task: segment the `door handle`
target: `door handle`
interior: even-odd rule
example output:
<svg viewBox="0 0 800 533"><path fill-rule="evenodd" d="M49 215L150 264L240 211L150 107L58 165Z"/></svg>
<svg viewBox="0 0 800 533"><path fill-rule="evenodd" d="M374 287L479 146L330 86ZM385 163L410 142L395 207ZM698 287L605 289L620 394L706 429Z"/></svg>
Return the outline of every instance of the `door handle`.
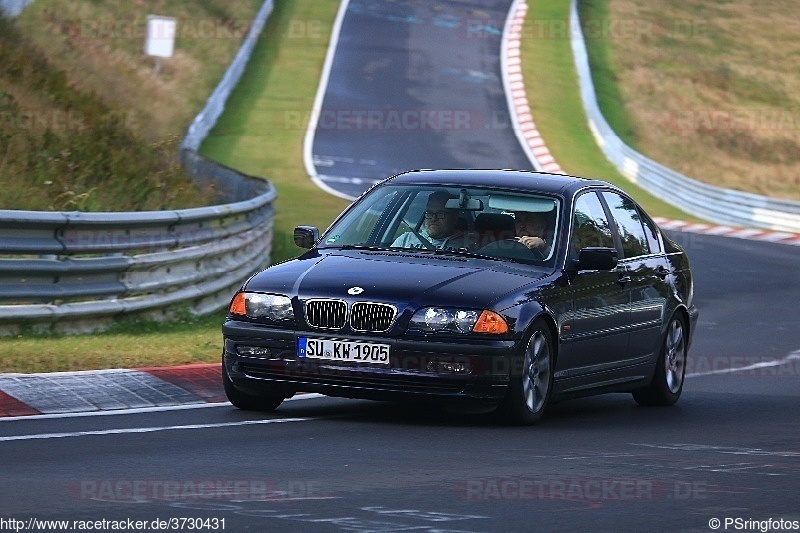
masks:
<svg viewBox="0 0 800 533"><path fill-rule="evenodd" d="M656 273L661 279L665 279L670 273L670 271L662 265L659 265L657 269L656 268Z"/></svg>
<svg viewBox="0 0 800 533"><path fill-rule="evenodd" d="M631 282L631 276L626 274L624 275L620 275L618 279L617 283L624 287L626 285L630 282Z"/></svg>

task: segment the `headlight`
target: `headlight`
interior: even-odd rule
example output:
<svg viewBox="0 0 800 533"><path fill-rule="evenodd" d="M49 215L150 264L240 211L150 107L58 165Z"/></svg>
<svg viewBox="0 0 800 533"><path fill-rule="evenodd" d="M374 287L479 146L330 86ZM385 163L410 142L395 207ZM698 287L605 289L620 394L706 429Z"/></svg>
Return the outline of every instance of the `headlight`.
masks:
<svg viewBox="0 0 800 533"><path fill-rule="evenodd" d="M427 307L417 311L410 321L409 328L427 332L434 332L441 331L465 334L473 332L501 334L508 332L508 327L501 316L491 311L464 310L435 307Z"/></svg>
<svg viewBox="0 0 800 533"><path fill-rule="evenodd" d="M258 293L240 292L234 298L231 304L229 311L232 315L244 315L255 319L264 318L275 322L290 320L294 319L291 301L288 297L281 295L266 294Z"/></svg>

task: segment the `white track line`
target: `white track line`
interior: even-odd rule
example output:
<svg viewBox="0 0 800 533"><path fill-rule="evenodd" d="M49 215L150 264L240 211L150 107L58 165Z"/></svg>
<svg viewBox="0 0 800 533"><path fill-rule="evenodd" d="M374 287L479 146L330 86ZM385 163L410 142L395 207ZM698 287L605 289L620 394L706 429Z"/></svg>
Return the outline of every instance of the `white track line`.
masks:
<svg viewBox="0 0 800 533"><path fill-rule="evenodd" d="M12 417L0 417L0 423L21 420L36 420L69 418L124 415L184 410L208 408L221 407L233 407L229 402L216 402L210 403L198 401L198 403L177 405L111 410L68 413L25 415ZM324 395L315 393L302 393L284 401L294 401L326 397Z"/></svg>
<svg viewBox="0 0 800 533"><path fill-rule="evenodd" d="M300 422L317 420L317 418L284 418L282 419L268 419L221 423L178 425L132 428L125 428L102 430L50 433L6 436L0 437L0 442L48 439L75 437L147 433L165 431L195 429L204 429L279 423Z"/></svg>
<svg viewBox="0 0 800 533"><path fill-rule="evenodd" d="M307 174L318 187L329 194L351 201L355 198L330 187L317 173L312 152L315 134L332 67L344 17L349 5L349 0L343 0L341 4L332 28L331 36L323 69L304 140L303 153L303 159Z"/></svg>
<svg viewBox="0 0 800 533"><path fill-rule="evenodd" d="M706 372L701 372L688 374L684 377L698 377L714 375L727 374L755 370L763 368L767 368L781 366L795 360L800 360L800 350L793 352L784 358L770 361L756 363L742 367L723 369L713 370Z"/></svg>

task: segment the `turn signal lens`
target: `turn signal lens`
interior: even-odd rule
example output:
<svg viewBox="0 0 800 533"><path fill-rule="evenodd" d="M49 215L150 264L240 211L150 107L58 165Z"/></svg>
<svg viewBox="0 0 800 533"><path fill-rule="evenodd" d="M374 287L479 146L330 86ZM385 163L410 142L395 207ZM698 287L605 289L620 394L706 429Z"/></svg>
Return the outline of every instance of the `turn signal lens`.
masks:
<svg viewBox="0 0 800 533"><path fill-rule="evenodd" d="M241 292L234 297L229 309L230 314L235 315L246 315L246 302L245 293Z"/></svg>
<svg viewBox="0 0 800 533"><path fill-rule="evenodd" d="M498 314L492 311L487 310L483 310L472 331L475 333L504 334L508 332L508 326L504 319Z"/></svg>

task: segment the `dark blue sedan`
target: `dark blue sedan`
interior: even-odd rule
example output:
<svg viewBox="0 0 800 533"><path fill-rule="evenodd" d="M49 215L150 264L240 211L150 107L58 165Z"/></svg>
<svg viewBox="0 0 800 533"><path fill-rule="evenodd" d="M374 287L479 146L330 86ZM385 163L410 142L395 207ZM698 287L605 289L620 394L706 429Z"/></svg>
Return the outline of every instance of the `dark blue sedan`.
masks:
<svg viewBox="0 0 800 533"><path fill-rule="evenodd" d="M241 409L272 410L300 390L350 398L436 402L456 408L494 409L511 423L528 424L538 421L552 401L606 392L629 392L642 405L672 405L682 393L688 350L698 314L693 302L693 281L686 252L666 236L636 202L618 188L601 181L539 173L499 170L426 170L400 174L378 183L347 208L324 233L306 225L295 229L295 243L309 251L294 259L273 266L251 277L234 296L224 325L223 382L230 402Z"/></svg>

